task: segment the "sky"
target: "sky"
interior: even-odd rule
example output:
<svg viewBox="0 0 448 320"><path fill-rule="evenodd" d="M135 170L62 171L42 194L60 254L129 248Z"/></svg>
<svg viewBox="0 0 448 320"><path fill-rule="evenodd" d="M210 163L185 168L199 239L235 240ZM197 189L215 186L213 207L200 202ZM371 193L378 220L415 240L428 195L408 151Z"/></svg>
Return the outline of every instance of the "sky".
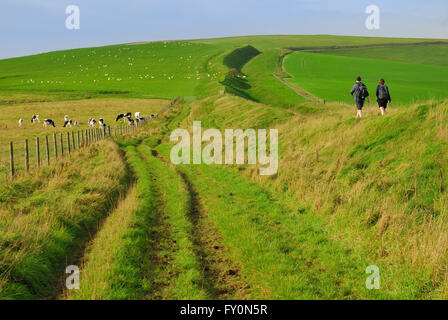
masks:
<svg viewBox="0 0 448 320"><path fill-rule="evenodd" d="M144 41L189 39L249 35L295 34L324 34L423 38L448 38L448 0L255 0L0 0L0 59L65 49ZM79 6L80 16L80 28L76 30L66 29L66 8L69 4ZM371 30L366 28L365 22L369 15L365 12L368 5L376 5L380 11L380 29Z"/></svg>

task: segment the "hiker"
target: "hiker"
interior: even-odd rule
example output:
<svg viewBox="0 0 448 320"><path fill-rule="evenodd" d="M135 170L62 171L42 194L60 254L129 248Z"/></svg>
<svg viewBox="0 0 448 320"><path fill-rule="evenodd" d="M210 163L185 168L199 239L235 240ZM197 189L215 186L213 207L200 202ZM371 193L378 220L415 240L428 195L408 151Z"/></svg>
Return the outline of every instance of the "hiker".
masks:
<svg viewBox="0 0 448 320"><path fill-rule="evenodd" d="M376 91L377 102L381 112L381 115L384 117L388 102L390 103L391 101L390 92L389 94L389 89L386 84L385 86L385 81L384 79L380 79Z"/></svg>
<svg viewBox="0 0 448 320"><path fill-rule="evenodd" d="M356 83L353 87L350 92L353 97L354 94L357 110L357 117L361 118L362 116L362 109L364 105L365 99L367 98L370 104L370 100L369 93L365 84L361 82L361 78L359 75L356 79Z"/></svg>

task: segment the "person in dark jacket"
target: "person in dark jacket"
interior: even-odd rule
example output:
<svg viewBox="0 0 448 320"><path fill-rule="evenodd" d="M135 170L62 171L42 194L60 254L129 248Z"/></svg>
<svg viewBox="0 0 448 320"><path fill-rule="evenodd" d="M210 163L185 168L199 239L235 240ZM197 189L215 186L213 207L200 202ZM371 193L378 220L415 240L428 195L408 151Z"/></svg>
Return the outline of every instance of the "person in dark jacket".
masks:
<svg viewBox="0 0 448 320"><path fill-rule="evenodd" d="M380 79L379 84L376 90L376 94L378 105L380 109L381 115L384 116L387 108L387 104L391 102L391 97L389 91L389 89L387 85L385 85L385 81L384 79Z"/></svg>
<svg viewBox="0 0 448 320"><path fill-rule="evenodd" d="M366 85L360 81L362 80L360 76L359 75L356 79L356 83L355 84L352 88L350 92L350 93L353 97L354 94L357 110L357 117L361 118L362 116L362 109L364 105L366 97L368 101L370 104L370 99L368 91Z"/></svg>

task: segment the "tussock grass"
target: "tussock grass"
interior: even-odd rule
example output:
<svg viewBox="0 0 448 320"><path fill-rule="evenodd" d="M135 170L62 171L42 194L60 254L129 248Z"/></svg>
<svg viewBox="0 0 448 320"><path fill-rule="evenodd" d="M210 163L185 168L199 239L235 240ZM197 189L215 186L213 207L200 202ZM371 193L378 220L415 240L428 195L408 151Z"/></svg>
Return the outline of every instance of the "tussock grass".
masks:
<svg viewBox="0 0 448 320"><path fill-rule="evenodd" d="M114 143L110 141L102 141L73 155L71 159L66 158L49 167L44 168L34 174L19 178L10 184L5 184L0 187L0 249L0 298L5 299L53 298L59 290L59 282L64 273L65 267L71 264L76 264L77 256L82 246L96 230L99 223L116 200L126 182L125 165Z"/></svg>

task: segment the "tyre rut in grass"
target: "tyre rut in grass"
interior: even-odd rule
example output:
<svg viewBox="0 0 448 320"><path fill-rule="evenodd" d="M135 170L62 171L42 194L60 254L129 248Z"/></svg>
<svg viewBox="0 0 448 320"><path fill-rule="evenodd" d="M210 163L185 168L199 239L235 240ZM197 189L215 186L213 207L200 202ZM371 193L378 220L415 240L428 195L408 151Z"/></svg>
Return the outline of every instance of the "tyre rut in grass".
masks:
<svg viewBox="0 0 448 320"><path fill-rule="evenodd" d="M203 276L202 285L207 292L210 298L217 299L230 299L234 298L243 299L250 287L243 282L238 266L234 262L230 260L226 253L226 248L223 246L221 238L215 227L208 217L208 213L204 209L201 204L200 196L187 176L182 172L174 168L166 159L158 155L157 150L151 150L153 156L164 162L174 170L181 178L188 193L189 200L187 216L191 224L190 236L195 248L194 251L201 265Z"/></svg>

